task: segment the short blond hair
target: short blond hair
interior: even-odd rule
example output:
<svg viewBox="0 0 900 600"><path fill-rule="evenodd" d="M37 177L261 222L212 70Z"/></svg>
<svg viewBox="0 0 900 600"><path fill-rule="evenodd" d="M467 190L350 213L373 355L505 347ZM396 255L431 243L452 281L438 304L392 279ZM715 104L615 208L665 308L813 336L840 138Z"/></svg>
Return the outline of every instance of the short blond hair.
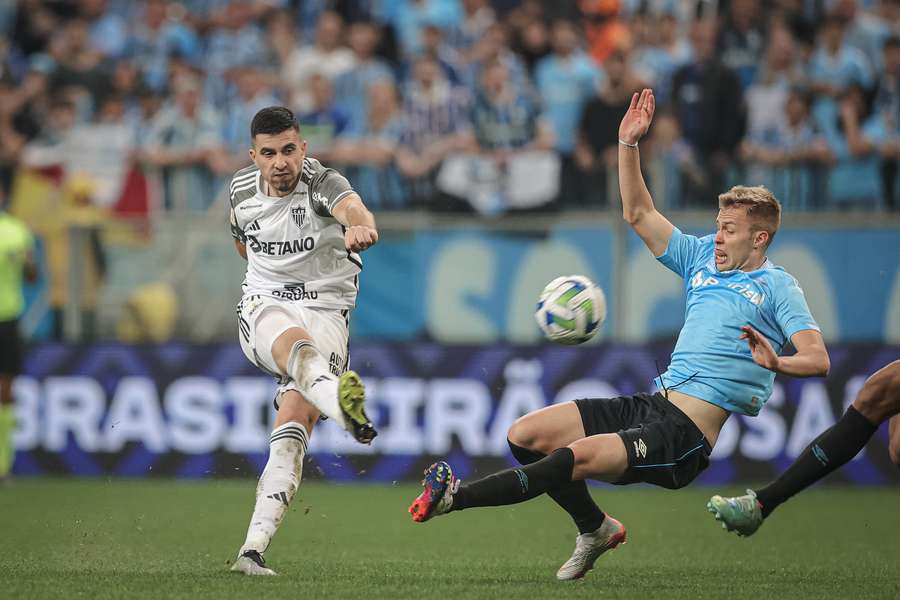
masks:
<svg viewBox="0 0 900 600"><path fill-rule="evenodd" d="M780 226L781 214L781 205L772 192L763 186L734 186L728 191L719 195L719 208L744 207L755 229L768 232L769 236L766 246L770 244Z"/></svg>

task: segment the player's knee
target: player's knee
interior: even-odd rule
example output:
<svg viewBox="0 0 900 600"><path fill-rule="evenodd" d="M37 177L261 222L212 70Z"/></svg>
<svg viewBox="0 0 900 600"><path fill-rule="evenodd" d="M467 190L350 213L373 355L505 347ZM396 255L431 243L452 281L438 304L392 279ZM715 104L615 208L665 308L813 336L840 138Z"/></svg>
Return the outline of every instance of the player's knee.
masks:
<svg viewBox="0 0 900 600"><path fill-rule="evenodd" d="M536 451L541 451L541 448L537 447L539 444L539 429L536 424L534 418L529 415L525 415L517 419L509 428L507 436L510 443L523 448Z"/></svg>
<svg viewBox="0 0 900 600"><path fill-rule="evenodd" d="M853 403L854 408L875 424L879 423L896 412L900 403L900 367L891 369L882 369L871 376L864 384Z"/></svg>
<svg viewBox="0 0 900 600"><path fill-rule="evenodd" d="M599 479L605 470L602 465L604 457L597 453L592 444L584 439L572 443L568 447L573 453L574 459L572 477L573 480L579 480L598 477Z"/></svg>

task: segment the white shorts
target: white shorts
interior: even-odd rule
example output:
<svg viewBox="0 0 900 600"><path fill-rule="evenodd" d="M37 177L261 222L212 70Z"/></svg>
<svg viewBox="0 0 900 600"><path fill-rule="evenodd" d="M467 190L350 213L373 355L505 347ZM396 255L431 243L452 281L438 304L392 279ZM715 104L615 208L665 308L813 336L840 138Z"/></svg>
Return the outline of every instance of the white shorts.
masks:
<svg viewBox="0 0 900 600"><path fill-rule="evenodd" d="M295 327L303 328L310 336L316 348L329 364L331 372L339 377L349 366L349 331L350 309L343 310L307 307L296 302L286 301L259 295L250 295L243 298L237 307L240 345L246 357L258 368L279 380L278 398L286 390L299 391L291 377L277 366L272 355L272 347L275 340L288 329Z"/></svg>

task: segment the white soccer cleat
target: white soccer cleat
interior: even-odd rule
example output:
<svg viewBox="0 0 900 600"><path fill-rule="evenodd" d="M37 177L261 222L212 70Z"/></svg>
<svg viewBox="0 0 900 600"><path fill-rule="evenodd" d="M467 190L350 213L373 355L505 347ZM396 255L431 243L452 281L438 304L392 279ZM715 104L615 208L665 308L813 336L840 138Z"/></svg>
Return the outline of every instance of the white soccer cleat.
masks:
<svg viewBox="0 0 900 600"><path fill-rule="evenodd" d="M560 567L556 575L557 579L562 581L579 579L592 569L595 562L603 553L614 548L620 544L626 542L626 528L608 514L599 528L593 532L578 535L576 539L576 547L570 559Z"/></svg>
<svg viewBox="0 0 900 600"><path fill-rule="evenodd" d="M230 571L255 576L274 576L278 574L266 566L262 554L255 550L247 550L240 555L230 569Z"/></svg>

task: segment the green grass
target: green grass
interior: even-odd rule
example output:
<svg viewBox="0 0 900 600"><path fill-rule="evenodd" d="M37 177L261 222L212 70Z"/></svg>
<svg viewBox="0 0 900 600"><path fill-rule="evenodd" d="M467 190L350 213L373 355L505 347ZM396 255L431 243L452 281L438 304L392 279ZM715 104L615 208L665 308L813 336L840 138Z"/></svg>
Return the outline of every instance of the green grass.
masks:
<svg viewBox="0 0 900 600"><path fill-rule="evenodd" d="M704 508L711 490L700 488L672 492L645 488L593 490L599 504L628 526L630 543L603 557L584 581L557 584L553 574L573 549L574 528L546 497L508 509L476 509L423 524L413 524L405 511L417 488L304 484L266 558L281 575L276 578L250 578L226 572L244 536L254 491L253 481L174 482L170 481L18 480L0 490L0 598L189 598L193 600L235 598L283 599L306 598L404 598L517 600L521 598L633 598L642 599L750 598L758 600L793 598L900 598L900 489L817 488L781 508L753 539L740 539L721 530Z"/></svg>

